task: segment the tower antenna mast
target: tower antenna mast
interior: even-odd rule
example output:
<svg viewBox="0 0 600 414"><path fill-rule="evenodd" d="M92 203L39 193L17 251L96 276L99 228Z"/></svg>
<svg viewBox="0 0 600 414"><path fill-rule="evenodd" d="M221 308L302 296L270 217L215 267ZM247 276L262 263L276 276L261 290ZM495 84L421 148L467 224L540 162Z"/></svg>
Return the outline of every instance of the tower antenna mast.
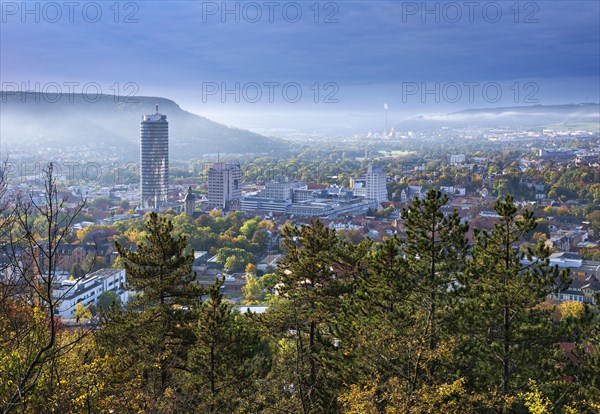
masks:
<svg viewBox="0 0 600 414"><path fill-rule="evenodd" d="M388 128L388 104L386 103L384 103L384 134L387 134Z"/></svg>

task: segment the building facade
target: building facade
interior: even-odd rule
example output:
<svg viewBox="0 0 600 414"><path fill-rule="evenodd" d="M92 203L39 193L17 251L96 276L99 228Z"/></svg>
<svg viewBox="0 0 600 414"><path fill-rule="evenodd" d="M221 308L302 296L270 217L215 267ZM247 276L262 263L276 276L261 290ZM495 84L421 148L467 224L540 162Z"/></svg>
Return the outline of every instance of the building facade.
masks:
<svg viewBox="0 0 600 414"><path fill-rule="evenodd" d="M143 116L140 128L140 176L141 204L143 208L158 209L166 205L168 189L169 158L168 147L168 124L166 115L158 114L158 105L155 114Z"/></svg>
<svg viewBox="0 0 600 414"><path fill-rule="evenodd" d="M285 213L287 208L292 202L294 192L299 189L305 189L308 187L303 183L290 181L287 177L279 176L274 181L266 182L264 188L255 194L249 195L243 198L241 202L241 210L246 212L257 211L272 213Z"/></svg>
<svg viewBox="0 0 600 414"><path fill-rule="evenodd" d="M387 181L386 175L381 168L377 168L370 164L368 168L367 172L365 176L365 188L366 198L374 200L378 202L378 203L388 201L386 181Z"/></svg>
<svg viewBox="0 0 600 414"><path fill-rule="evenodd" d="M234 164L216 163L209 169L208 176L208 205L210 209L217 209L225 211L240 209L240 202L242 195L242 172L239 164Z"/></svg>
<svg viewBox="0 0 600 414"><path fill-rule="evenodd" d="M465 163L466 159L466 158L465 154L453 154L449 156L449 163L455 165L453 164L458 164Z"/></svg>
<svg viewBox="0 0 600 414"><path fill-rule="evenodd" d="M53 295L59 302L58 315L64 318L73 318L77 303L81 303L86 307L92 304L96 305L98 299L101 294L108 291L112 291L120 298L123 303L127 302L128 298L128 292L126 289L126 271L123 269L103 268L78 280L63 280L58 288L53 291Z"/></svg>

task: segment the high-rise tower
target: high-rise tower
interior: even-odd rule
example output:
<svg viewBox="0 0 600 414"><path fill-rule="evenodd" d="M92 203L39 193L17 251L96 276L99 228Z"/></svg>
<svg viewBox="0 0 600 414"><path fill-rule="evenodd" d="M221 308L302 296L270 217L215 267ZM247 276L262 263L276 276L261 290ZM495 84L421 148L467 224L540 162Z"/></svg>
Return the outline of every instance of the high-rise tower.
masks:
<svg viewBox="0 0 600 414"><path fill-rule="evenodd" d="M387 194L386 180L387 181L386 175L381 168L374 167L371 163L370 165L369 163L367 172L365 176L366 186L366 198L376 200L377 202L381 202L388 201Z"/></svg>
<svg viewBox="0 0 600 414"><path fill-rule="evenodd" d="M216 163L210 168L208 176L208 204L210 209L220 209L225 211L232 210L238 210L242 194L242 172L239 164L234 164Z"/></svg>
<svg viewBox="0 0 600 414"><path fill-rule="evenodd" d="M164 206L167 201L169 163L168 148L168 127L167 116L163 115L158 112L158 105L156 105L156 113L151 115L144 115L140 127L140 172L141 180L140 184L141 192L141 201L142 207L157 209Z"/></svg>

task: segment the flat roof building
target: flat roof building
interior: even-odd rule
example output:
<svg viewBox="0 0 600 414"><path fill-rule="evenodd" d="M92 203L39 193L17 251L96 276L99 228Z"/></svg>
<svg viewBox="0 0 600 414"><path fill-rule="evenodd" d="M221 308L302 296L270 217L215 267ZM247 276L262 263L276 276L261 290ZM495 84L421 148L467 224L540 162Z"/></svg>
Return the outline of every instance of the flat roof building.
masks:
<svg viewBox="0 0 600 414"><path fill-rule="evenodd" d="M124 304L128 299L128 292L126 289L126 271L122 269L104 268L89 274L78 280L63 280L59 287L55 288L52 295L57 299L59 304L58 311L59 316L69 319L74 317L74 312L78 303L82 303L86 307L92 304L96 305L97 301L101 294L108 291L114 291Z"/></svg>
<svg viewBox="0 0 600 414"><path fill-rule="evenodd" d="M387 178L386 174L382 170L381 168L375 167L371 164L369 164L367 172L365 176L366 189L365 193L367 199L375 200L378 203L388 201L387 190L387 183L386 185Z"/></svg>
<svg viewBox="0 0 600 414"><path fill-rule="evenodd" d="M242 195L242 174L240 164L234 164L216 163L209 169L208 176L208 205L210 209L219 209L225 211L240 209L240 202Z"/></svg>

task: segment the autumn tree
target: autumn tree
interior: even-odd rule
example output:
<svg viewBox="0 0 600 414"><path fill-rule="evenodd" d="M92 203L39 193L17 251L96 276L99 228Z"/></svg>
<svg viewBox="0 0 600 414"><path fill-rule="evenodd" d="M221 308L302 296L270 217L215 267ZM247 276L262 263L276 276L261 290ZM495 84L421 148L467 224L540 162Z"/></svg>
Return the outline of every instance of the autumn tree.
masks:
<svg viewBox="0 0 600 414"><path fill-rule="evenodd" d="M246 274L246 282L242 289L244 296L244 304L253 304L259 302L264 298L265 294L263 287L258 278L252 274Z"/></svg>
<svg viewBox="0 0 600 414"><path fill-rule="evenodd" d="M54 164L50 163L43 170L45 194L41 202L34 199L33 194L20 194L12 203L13 212L6 250L11 258L9 277L2 281L3 292L0 301L0 334L3 339L0 348L0 359L3 369L0 390L0 404L2 412L42 410L47 398L53 398L59 391L59 379L53 367L57 360L69 353L75 342L85 336L84 332L72 338L74 342L59 342L60 322L58 315L59 304L67 293L55 294L54 289L59 280L57 274L57 250L70 234L72 224L83 206L83 202L74 207L67 207L66 199L59 196ZM4 288L13 283L10 291ZM4 188L0 181L0 192Z"/></svg>

